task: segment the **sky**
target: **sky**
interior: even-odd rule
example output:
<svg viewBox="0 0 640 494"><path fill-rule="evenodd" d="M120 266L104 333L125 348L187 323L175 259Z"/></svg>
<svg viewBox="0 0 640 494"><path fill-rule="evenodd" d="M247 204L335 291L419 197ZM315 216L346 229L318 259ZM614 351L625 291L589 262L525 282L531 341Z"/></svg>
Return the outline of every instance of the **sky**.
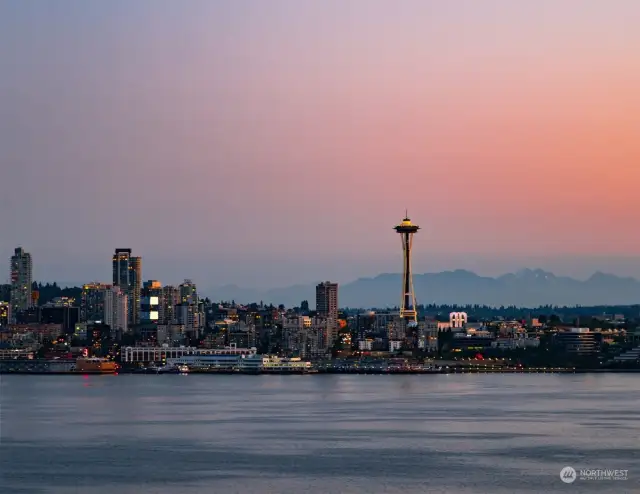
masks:
<svg viewBox="0 0 640 494"><path fill-rule="evenodd" d="M422 273L463 267L489 276L527 267L551 269L558 274L585 277L598 270L640 277L640 232L636 222L640 204L640 29L640 3L635 0L543 0L515 2L511 0L192 0L185 2L166 0L0 0L0 254L8 258L18 244L33 254L35 279L79 282L111 279L110 259L115 247L128 247L143 258L143 278L173 283L189 277L201 285L279 286L329 279L343 283L359 277L401 271L400 242L392 228L406 211L421 228L415 239L414 270Z"/></svg>

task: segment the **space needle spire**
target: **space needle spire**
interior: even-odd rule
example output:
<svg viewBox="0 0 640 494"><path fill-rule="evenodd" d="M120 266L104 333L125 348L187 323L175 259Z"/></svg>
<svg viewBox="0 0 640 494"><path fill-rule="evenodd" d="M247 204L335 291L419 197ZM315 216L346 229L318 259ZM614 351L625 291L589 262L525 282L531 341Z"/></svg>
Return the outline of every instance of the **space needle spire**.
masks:
<svg viewBox="0 0 640 494"><path fill-rule="evenodd" d="M413 284L411 262L411 255L413 239L414 234L421 228L417 225L413 224L408 216L408 211L406 211L404 220L398 225L394 227L395 231L401 235L403 254L402 296L400 307L400 317L409 322L417 323L417 310L415 294Z"/></svg>

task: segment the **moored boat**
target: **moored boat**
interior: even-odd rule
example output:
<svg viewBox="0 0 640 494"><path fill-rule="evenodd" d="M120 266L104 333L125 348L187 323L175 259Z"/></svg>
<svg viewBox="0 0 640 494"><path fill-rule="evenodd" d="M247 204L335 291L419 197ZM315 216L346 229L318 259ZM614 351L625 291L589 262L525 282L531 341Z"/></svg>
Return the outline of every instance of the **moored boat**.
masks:
<svg viewBox="0 0 640 494"><path fill-rule="evenodd" d="M116 373L118 367L116 363L107 359L92 357L86 357L84 358L78 358L75 365L74 372L80 373L111 374Z"/></svg>

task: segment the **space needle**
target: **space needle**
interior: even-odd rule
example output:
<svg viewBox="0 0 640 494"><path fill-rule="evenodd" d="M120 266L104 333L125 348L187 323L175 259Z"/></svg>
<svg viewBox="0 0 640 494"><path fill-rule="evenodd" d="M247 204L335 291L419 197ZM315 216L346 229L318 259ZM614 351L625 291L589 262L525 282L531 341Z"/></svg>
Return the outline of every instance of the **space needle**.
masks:
<svg viewBox="0 0 640 494"><path fill-rule="evenodd" d="M411 255L413 239L414 234L421 228L417 225L413 224L408 216L408 212L406 212L405 217L401 223L394 227L395 231L401 235L402 246L403 250L403 266L402 289L402 295L400 309L400 317L406 320L408 326L417 326L417 310L416 301L413 284L411 264Z"/></svg>

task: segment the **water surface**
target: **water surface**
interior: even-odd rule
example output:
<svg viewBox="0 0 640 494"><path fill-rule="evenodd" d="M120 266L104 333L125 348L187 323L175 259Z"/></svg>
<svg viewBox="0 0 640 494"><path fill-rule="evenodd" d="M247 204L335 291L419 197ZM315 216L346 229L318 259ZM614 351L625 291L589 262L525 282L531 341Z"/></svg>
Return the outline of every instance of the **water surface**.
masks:
<svg viewBox="0 0 640 494"><path fill-rule="evenodd" d="M433 493L640 492L640 379L633 375L528 375L468 374L464 375L396 375L224 376L188 375L52 376L0 376L0 493L100 494L281 493ZM580 481L564 485L558 474L567 465L577 468L629 469L628 481Z"/></svg>

